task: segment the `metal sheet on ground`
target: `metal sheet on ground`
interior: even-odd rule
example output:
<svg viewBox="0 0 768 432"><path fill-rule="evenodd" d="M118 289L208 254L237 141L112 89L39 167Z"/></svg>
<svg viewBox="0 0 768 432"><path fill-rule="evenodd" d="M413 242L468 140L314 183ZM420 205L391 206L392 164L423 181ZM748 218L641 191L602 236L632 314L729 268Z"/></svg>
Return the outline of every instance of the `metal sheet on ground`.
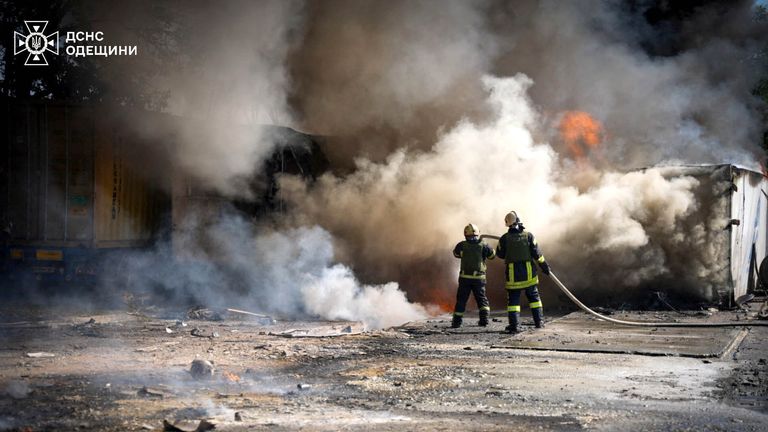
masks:
<svg viewBox="0 0 768 432"><path fill-rule="evenodd" d="M524 332L505 339L492 347L497 348L506 348L563 351L613 353L670 356L699 357L704 358L721 356L740 341L746 333L745 329L731 327L693 328L637 327L623 326L599 320L580 312L574 312L550 323L544 329ZM622 313L611 316L625 320L666 321L670 318L654 313ZM686 317L683 321L727 321L730 317L721 316L704 318Z"/></svg>

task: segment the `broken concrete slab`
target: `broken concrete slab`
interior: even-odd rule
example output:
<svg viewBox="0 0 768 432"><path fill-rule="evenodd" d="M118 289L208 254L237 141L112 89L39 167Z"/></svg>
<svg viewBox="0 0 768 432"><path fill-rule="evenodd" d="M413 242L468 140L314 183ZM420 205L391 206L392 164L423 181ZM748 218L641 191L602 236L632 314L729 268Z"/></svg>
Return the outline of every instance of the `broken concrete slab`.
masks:
<svg viewBox="0 0 768 432"><path fill-rule="evenodd" d="M361 323L355 323L346 325L326 327L327 326L314 327L298 329L291 329L280 332L270 332L269 335L293 338L316 338L335 337L360 334L365 333L365 326Z"/></svg>
<svg viewBox="0 0 768 432"><path fill-rule="evenodd" d="M721 356L745 335L745 330L730 327L692 328L679 327L675 328L663 327L629 327L598 320L581 312L574 312L550 323L543 329L521 333L503 340L491 348L506 348L578 352L611 353L708 358ZM621 312L615 314L626 320L650 320L669 319L667 315L645 312Z"/></svg>

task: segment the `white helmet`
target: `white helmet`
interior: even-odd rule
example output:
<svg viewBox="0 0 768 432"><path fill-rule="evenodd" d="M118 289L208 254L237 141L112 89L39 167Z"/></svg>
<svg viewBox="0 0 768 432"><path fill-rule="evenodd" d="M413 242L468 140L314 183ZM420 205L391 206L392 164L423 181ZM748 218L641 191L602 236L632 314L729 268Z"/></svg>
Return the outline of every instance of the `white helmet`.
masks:
<svg viewBox="0 0 768 432"><path fill-rule="evenodd" d="M480 231L477 225L470 223L464 229L464 233L465 237L474 236L478 236L480 235Z"/></svg>
<svg viewBox="0 0 768 432"><path fill-rule="evenodd" d="M504 220L507 227L512 226L519 222L519 219L517 214L515 211L511 211L506 215Z"/></svg>

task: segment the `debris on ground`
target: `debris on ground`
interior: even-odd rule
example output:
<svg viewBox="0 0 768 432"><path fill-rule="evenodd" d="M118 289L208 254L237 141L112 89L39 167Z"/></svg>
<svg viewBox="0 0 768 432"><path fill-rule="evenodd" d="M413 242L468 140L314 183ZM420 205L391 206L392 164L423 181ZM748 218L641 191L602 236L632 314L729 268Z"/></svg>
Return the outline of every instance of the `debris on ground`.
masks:
<svg viewBox="0 0 768 432"><path fill-rule="evenodd" d="M30 358L52 358L56 356L54 353L46 352L29 352L31 353L26 353L26 356Z"/></svg>
<svg viewBox="0 0 768 432"><path fill-rule="evenodd" d="M197 360L192 361L191 366L189 371L193 378L198 379L207 379L212 377L215 370L212 362L205 360L195 359Z"/></svg>
<svg viewBox="0 0 768 432"><path fill-rule="evenodd" d="M361 334L365 332L365 326L361 323L359 323L353 327L352 325L348 325L341 327L337 327L335 326L330 328L322 327L303 329L291 329L280 332L270 332L269 335L291 338L317 338L334 337Z"/></svg>
<svg viewBox="0 0 768 432"><path fill-rule="evenodd" d="M137 391L137 395L141 397L150 398L162 399L165 397L165 393L155 389L150 388L146 386L144 386Z"/></svg>
<svg viewBox="0 0 768 432"><path fill-rule="evenodd" d="M188 319L200 320L213 321L219 321L223 320L222 314L216 311L200 306L196 306L190 309L189 309L186 315Z"/></svg>
<svg viewBox="0 0 768 432"><path fill-rule="evenodd" d="M214 424L209 422L205 420L201 420L198 425L197 428L192 431L186 431L182 429L175 426L166 420L163 420L163 432L203 432L213 430L216 428Z"/></svg>
<svg viewBox="0 0 768 432"><path fill-rule="evenodd" d="M237 309L229 308L228 307L227 311L237 314L244 315L255 318L255 320L261 324L266 325L273 325L278 322L272 317L267 315L255 313Z"/></svg>
<svg viewBox="0 0 768 432"><path fill-rule="evenodd" d="M757 318L763 320L764 320L768 319L768 301L764 301L760 309L757 314Z"/></svg>
<svg viewBox="0 0 768 432"><path fill-rule="evenodd" d="M208 338L214 338L219 337L219 333L217 332L209 332L196 327L190 331L190 335L195 337Z"/></svg>
<svg viewBox="0 0 768 432"><path fill-rule="evenodd" d="M94 318L90 318L87 322L79 324L73 326L74 330L78 332L80 335L90 337L105 337L97 326L97 322Z"/></svg>

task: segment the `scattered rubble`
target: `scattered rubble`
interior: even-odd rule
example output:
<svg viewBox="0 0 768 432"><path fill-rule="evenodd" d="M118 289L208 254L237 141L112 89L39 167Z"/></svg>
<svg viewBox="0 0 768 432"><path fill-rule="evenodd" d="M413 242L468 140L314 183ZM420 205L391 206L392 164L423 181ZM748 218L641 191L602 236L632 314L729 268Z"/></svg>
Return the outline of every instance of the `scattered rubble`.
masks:
<svg viewBox="0 0 768 432"><path fill-rule="evenodd" d="M289 338L318 338L335 337L361 334L365 332L365 326L361 323L356 323L356 326L348 325L341 327L334 326L330 328L324 327L319 327L300 329L291 329L278 332L270 332L269 335L278 336Z"/></svg>
<svg viewBox="0 0 768 432"><path fill-rule="evenodd" d="M223 315L219 312L201 306L197 306L188 310L186 315L188 319L196 320L217 321L223 321Z"/></svg>
<svg viewBox="0 0 768 432"><path fill-rule="evenodd" d="M272 317L267 315L250 312L237 309L228 308L227 311L237 314L246 315L255 318L260 324L265 325L273 325L278 322Z"/></svg>
<svg viewBox="0 0 768 432"><path fill-rule="evenodd" d="M218 332L209 332L196 327L190 331L190 335L195 337L208 338L212 339L220 336Z"/></svg>
<svg viewBox="0 0 768 432"><path fill-rule="evenodd" d="M198 379L208 379L212 377L215 371L212 361L197 359L191 362L191 366L189 371L193 378Z"/></svg>
<svg viewBox="0 0 768 432"><path fill-rule="evenodd" d="M311 337L283 338L247 321L230 319L214 325L225 337L214 342L188 336L194 324L183 330L172 321L155 318L150 321L134 319L114 326L117 348L110 341L83 338L65 325L41 338L38 328L25 328L17 333L27 345L15 348L22 354L0 356L6 381L0 381L0 422L11 418L9 428L29 427L33 430L147 430L194 431L202 418L226 430L314 429L333 430L455 430L463 419L483 430L508 430L501 425L517 424L532 430L580 431L584 428L634 430L706 430L708 423L721 430L759 430L766 402L766 329L752 329L748 339L756 342L740 346L737 365L730 356L718 358L647 357L522 349L488 349L509 337L500 334L507 322L492 322L486 332L467 327L467 334L427 333L434 324L446 329L450 316L441 321L410 323L410 337L402 329L356 334L359 324L348 322L281 322L269 330ZM593 321L585 322L586 327L569 328L575 323L553 317L547 331L534 331L528 318L522 324L533 343L554 333L553 344L579 332L588 341L600 340L600 348L613 344ZM68 361L19 360L24 353L52 351ZM29 386L8 390L9 376ZM723 398L716 393L715 385L727 387ZM96 317L100 326L112 326L106 318ZM669 338L669 334L661 329L653 337ZM168 338L163 329L167 326L177 334ZM81 350L62 349L74 344L84 345ZM653 424L636 423L641 414ZM320 335L350 336L325 340ZM727 381L717 381L721 373L732 377ZM745 408L734 412L727 402ZM692 399L701 410L690 410ZM699 333L684 334L686 341Z"/></svg>
<svg viewBox="0 0 768 432"><path fill-rule="evenodd" d="M165 397L165 393L155 389L150 388L146 386L144 386L138 390L137 395L141 397L162 399Z"/></svg>
<svg viewBox="0 0 768 432"><path fill-rule="evenodd" d="M163 420L163 432L203 432L212 430L216 429L215 425L205 420L201 420L198 425L197 428L192 431L187 431L183 429L177 427L172 424L166 420Z"/></svg>
<svg viewBox="0 0 768 432"><path fill-rule="evenodd" d="M30 358L52 358L56 357L56 354L48 352L29 352L31 353L26 353L26 356Z"/></svg>

